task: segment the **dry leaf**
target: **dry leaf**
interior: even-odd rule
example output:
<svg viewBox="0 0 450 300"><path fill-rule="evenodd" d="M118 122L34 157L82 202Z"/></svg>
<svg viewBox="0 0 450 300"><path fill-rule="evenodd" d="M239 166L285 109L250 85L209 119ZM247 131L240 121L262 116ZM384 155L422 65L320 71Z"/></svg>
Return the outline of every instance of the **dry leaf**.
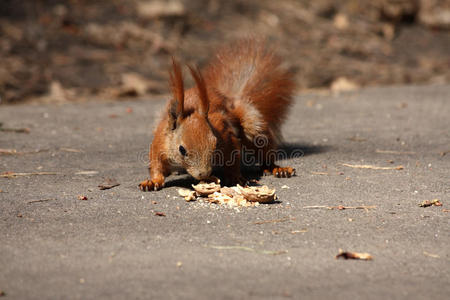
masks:
<svg viewBox="0 0 450 300"><path fill-rule="evenodd" d="M158 216L164 216L165 218L166 214L162 212L155 212L155 215Z"/></svg>
<svg viewBox="0 0 450 300"><path fill-rule="evenodd" d="M426 200L418 204L420 208L421 207L425 207L434 206L432 205L437 206L441 206L443 205L440 201L439 199L434 199L432 200Z"/></svg>
<svg viewBox="0 0 450 300"><path fill-rule="evenodd" d="M340 252L337 256L336 254L336 259L342 258L346 259L350 259L367 260L371 260L374 258L368 253L349 252L344 252L340 251Z"/></svg>

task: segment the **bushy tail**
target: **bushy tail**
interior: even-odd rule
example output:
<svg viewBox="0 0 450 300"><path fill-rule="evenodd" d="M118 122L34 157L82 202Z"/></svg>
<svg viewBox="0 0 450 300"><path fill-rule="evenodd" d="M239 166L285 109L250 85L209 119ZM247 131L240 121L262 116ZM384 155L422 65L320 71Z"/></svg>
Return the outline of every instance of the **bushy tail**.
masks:
<svg viewBox="0 0 450 300"><path fill-rule="evenodd" d="M292 76L289 72L281 68L281 62L272 49L267 48L264 41L260 41L253 39L246 39L237 42L227 47L220 49L215 59L206 70L205 75L207 82L213 86L220 93L231 99L237 107L240 105L243 107L247 104L253 104L261 115L264 123L270 128L277 131L286 116L289 107L292 101L292 96L295 86Z"/></svg>

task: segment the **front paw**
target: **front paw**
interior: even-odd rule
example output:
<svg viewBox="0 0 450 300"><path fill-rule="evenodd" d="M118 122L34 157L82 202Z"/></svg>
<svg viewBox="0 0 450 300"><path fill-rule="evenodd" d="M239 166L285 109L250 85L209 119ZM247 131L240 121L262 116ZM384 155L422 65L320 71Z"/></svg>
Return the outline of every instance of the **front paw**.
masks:
<svg viewBox="0 0 450 300"><path fill-rule="evenodd" d="M140 190L145 191L156 191L161 189L164 185L164 183L156 180L144 180L146 181L142 181L139 185Z"/></svg>

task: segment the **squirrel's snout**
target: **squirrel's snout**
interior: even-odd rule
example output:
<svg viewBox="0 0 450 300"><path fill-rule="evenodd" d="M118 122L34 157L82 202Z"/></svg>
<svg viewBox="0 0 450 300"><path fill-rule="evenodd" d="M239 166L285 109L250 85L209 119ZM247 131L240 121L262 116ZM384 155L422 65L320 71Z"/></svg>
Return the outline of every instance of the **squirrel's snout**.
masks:
<svg viewBox="0 0 450 300"><path fill-rule="evenodd" d="M210 167L209 169L203 170L197 170L191 173L192 176L198 180L202 180L207 178L210 177L211 173L212 173L212 169Z"/></svg>

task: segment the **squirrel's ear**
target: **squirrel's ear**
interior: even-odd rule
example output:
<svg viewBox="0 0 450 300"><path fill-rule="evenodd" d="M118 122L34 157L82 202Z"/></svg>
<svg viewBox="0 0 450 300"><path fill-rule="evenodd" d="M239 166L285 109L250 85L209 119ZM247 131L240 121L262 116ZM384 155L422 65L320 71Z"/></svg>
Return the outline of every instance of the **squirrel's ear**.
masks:
<svg viewBox="0 0 450 300"><path fill-rule="evenodd" d="M194 68L190 66L188 66L191 74L196 83L199 99L200 97L200 104L199 113L207 117L209 109L209 101L208 99L206 85L203 77L200 71L196 68Z"/></svg>
<svg viewBox="0 0 450 300"><path fill-rule="evenodd" d="M181 68L178 62L172 57L172 62L173 68L171 73L170 71L170 87L173 95L173 99L170 104L169 111L169 118L172 125L172 129L175 129L177 120L182 119L184 115L184 87L182 73Z"/></svg>

